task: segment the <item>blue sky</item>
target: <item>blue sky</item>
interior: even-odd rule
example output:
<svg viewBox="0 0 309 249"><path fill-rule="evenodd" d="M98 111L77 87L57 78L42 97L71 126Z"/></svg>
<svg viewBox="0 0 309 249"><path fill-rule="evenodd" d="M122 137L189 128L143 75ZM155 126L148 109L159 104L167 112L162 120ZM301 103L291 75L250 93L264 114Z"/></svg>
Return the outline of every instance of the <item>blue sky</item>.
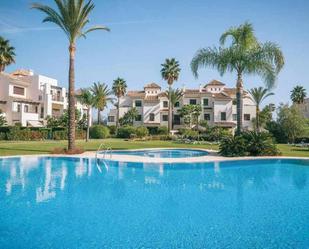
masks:
<svg viewBox="0 0 309 249"><path fill-rule="evenodd" d="M285 56L286 63L278 78L277 86L273 91L277 94L270 98L268 102L276 103L289 101L290 90L297 84L301 84L309 90L309 1L305 0L232 0L211 1L207 0L152 0L93 0L96 6L91 18L91 24L104 24L110 28L111 32L99 32L90 33L87 39L80 39L77 45L76 68L76 87L86 87L97 81L105 82L111 86L113 79L119 76L125 78L130 89L141 89L143 85L149 82L156 82L166 87L160 76L160 65L167 57L175 57L180 63L182 69L179 81L174 86L198 87L202 83L206 83L213 79L221 80L231 87L235 85L236 74L227 74L222 77L214 70L208 68L201 70L199 79L194 79L189 67L192 57L199 48L217 45L221 33L231 26L235 26L247 21L252 22L256 31L256 35L262 42L269 41L278 43L281 47ZM33 1L27 0L1 0L0 7L0 35L10 39L17 52L16 64L9 66L6 70L11 71L17 68L29 68L38 73L52 77L57 78L62 86L67 86L68 56L67 41L65 35L56 27L52 24L42 23L43 14L29 8ZM245 76L244 81L246 89L264 84L259 77ZM51 0L36 0L42 3L53 4Z"/></svg>

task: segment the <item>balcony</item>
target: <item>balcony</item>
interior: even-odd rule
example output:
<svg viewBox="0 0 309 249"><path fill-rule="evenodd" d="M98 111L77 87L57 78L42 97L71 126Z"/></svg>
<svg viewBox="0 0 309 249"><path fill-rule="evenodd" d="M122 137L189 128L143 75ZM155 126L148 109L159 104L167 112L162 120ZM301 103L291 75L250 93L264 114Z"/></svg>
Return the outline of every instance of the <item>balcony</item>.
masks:
<svg viewBox="0 0 309 249"><path fill-rule="evenodd" d="M56 95L52 95L52 101L60 102L64 102L64 97Z"/></svg>

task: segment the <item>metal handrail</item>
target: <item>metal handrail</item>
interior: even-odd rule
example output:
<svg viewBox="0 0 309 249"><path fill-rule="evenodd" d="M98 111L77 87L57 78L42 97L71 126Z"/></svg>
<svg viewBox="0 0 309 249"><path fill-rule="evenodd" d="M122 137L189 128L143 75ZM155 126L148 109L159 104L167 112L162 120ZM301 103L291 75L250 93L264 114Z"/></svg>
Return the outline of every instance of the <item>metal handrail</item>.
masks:
<svg viewBox="0 0 309 249"><path fill-rule="evenodd" d="M98 162L98 156L99 152L102 151L104 150L100 150L103 148L101 147L105 147L103 155L103 162L106 169L108 172L108 166L105 161L106 154L109 152L110 152L110 158L112 158L112 148L110 146L106 146L106 144L105 143L101 143L96 152L95 157L96 161L96 165L98 169L100 172L101 174L102 172L102 171Z"/></svg>

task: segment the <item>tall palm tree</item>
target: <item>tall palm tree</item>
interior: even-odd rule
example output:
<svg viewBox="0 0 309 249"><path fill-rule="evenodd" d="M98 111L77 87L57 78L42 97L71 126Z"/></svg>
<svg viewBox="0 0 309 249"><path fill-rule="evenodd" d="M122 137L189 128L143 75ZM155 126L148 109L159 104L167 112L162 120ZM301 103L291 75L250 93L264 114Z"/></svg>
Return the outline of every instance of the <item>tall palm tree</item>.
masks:
<svg viewBox="0 0 309 249"><path fill-rule="evenodd" d="M91 109L94 104L94 97L89 89L81 89L81 91L76 97L79 102L87 107L87 125L86 142L90 141L89 140L89 136L90 122L91 121L90 118Z"/></svg>
<svg viewBox="0 0 309 249"><path fill-rule="evenodd" d="M272 42L260 43L255 36L253 28L250 23L245 23L238 27L234 27L229 29L221 36L220 41L221 44L219 48L214 47L210 47L198 50L191 62L191 69L195 77L197 78L199 68L208 66L217 69L221 75L227 72L236 72L237 76L236 88L237 110L237 135L241 132L242 128L243 112L243 75L260 75L265 81L267 88L271 89L275 83L276 77L284 65L284 57L278 45ZM224 46L228 37L232 38L232 43L227 47Z"/></svg>
<svg viewBox="0 0 309 249"><path fill-rule="evenodd" d="M11 65L9 64L15 63L15 49L12 45L11 47L9 40L7 40L0 36L0 73L4 71L6 66Z"/></svg>
<svg viewBox="0 0 309 249"><path fill-rule="evenodd" d="M68 144L68 150L73 150L75 147L75 66L74 68L75 61L76 43L78 38L82 37L86 37L87 34L95 30L102 30L109 31L108 27L102 26L94 26L87 29L85 26L89 23L89 16L92 11L95 7L91 0L86 2L83 0L54 0L54 1L58 9L54 9L50 6L37 3L32 4L32 8L36 9L47 15L43 20L43 22L50 22L55 24L61 28L67 36L69 43L69 90L68 98L69 106L69 121Z"/></svg>
<svg viewBox="0 0 309 249"><path fill-rule="evenodd" d="M98 112L98 124L101 124L101 113L108 104L113 102L113 98L111 97L112 93L112 91L110 91L107 84L98 82L99 83L93 83L93 86L91 87L91 91L94 96L94 107L97 108Z"/></svg>
<svg viewBox="0 0 309 249"><path fill-rule="evenodd" d="M119 126L119 114L120 102L120 98L125 95L127 89L127 85L125 80L121 78L118 77L118 78L114 80L112 88L114 94L117 98L117 114L116 127L118 130Z"/></svg>
<svg viewBox="0 0 309 249"><path fill-rule="evenodd" d="M177 88L178 89L170 89L166 91L166 93L171 104L171 113L174 113L174 107L176 103L180 101L183 96L183 91ZM173 122L172 120L171 128L173 129Z"/></svg>
<svg viewBox="0 0 309 249"><path fill-rule="evenodd" d="M274 95L274 93L270 92L269 93L269 89L261 87L257 87L259 88L253 88L249 90L249 92L251 95L253 101L255 102L256 106L256 127L257 131L260 131L260 124L259 120L260 110L260 105L263 101L264 100L268 97Z"/></svg>
<svg viewBox="0 0 309 249"><path fill-rule="evenodd" d="M161 75L164 80L166 80L169 86L169 91L171 91L173 83L178 80L181 69L180 70L179 62L174 58L170 59L166 59L165 62L166 63L161 64L162 68L161 71ZM169 132L170 132L172 124L172 114L173 116L172 110L172 106L170 98L169 100L169 113L168 118L169 116L168 123L168 128Z"/></svg>
<svg viewBox="0 0 309 249"><path fill-rule="evenodd" d="M304 103L304 101L306 97L306 91L304 87L299 85L298 85L296 86L295 86L291 92L291 101L292 99L293 103L300 104Z"/></svg>

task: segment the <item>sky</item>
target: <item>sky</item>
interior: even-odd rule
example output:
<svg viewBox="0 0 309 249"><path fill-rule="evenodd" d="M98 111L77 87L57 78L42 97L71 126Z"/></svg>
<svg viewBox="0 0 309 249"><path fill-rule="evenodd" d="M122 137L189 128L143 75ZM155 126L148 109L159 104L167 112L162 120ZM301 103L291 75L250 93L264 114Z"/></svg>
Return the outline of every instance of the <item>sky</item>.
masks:
<svg viewBox="0 0 309 249"><path fill-rule="evenodd" d="M76 88L89 86L94 82L104 82L111 86L114 79L118 77L124 78L127 82L129 89L134 90L142 89L143 85L150 82L157 82L164 88L168 85L162 79L160 73L161 65L166 58L174 57L180 62L181 72L179 80L175 83L175 87L198 88L200 84L204 84L214 79L222 81L232 88L236 83L236 73L228 73L222 76L215 70L209 68L201 69L198 80L194 78L190 69L190 61L198 49L211 46L219 46L219 36L231 26L236 26L248 21L253 24L256 35L261 42L271 41L279 44L285 57L285 65L278 77L274 94L265 103L287 103L293 86L300 84L309 89L309 0L218 0L93 0L95 8L90 17L90 25L96 25L101 24L109 27L112 32L97 31L89 34L87 39L81 38L77 43L76 66ZM61 86L67 87L68 77L68 41L63 32L56 26L50 23L42 23L44 14L30 8L32 1L28 0L0 0L0 35L10 40L16 51L16 63L7 68L8 72L20 68L31 69L38 73L58 79ZM244 76L244 84L247 89L257 86L263 86L263 80L255 76ZM35 0L39 2L53 6L54 2L50 0Z"/></svg>

